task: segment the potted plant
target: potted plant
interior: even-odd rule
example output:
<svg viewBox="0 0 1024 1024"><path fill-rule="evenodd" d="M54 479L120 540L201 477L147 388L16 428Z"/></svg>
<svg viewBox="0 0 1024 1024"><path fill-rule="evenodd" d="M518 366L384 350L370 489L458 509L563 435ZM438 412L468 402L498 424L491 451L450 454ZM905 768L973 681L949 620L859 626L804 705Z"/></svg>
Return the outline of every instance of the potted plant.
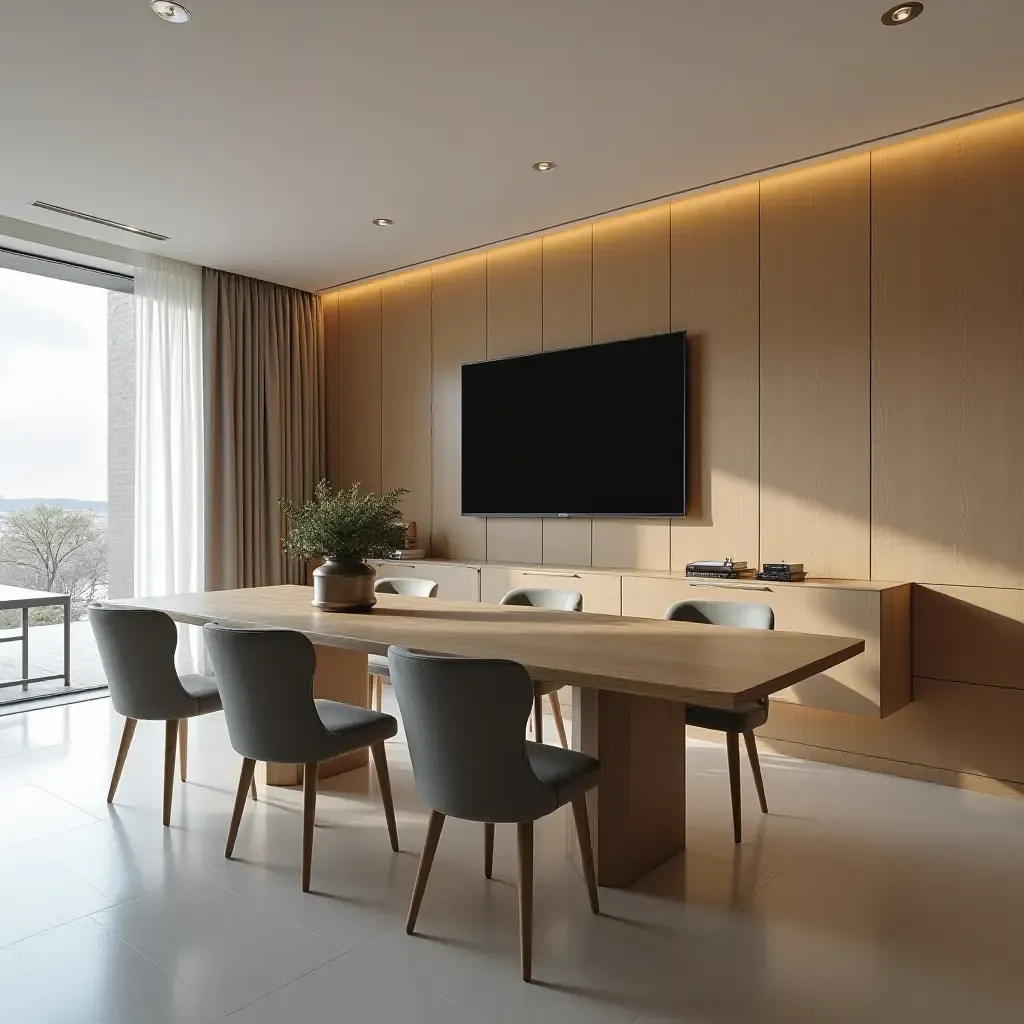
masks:
<svg viewBox="0 0 1024 1024"><path fill-rule="evenodd" d="M365 563L367 558L389 558L403 546L405 525L398 504L406 489L398 488L379 494L360 492L358 482L346 490L334 491L326 479L316 486L313 499L301 505L282 499L280 505L286 524L284 547L289 555L304 560L323 557L326 561L313 572L314 588L313 605L327 611L368 611L376 602L374 591L375 570Z"/></svg>

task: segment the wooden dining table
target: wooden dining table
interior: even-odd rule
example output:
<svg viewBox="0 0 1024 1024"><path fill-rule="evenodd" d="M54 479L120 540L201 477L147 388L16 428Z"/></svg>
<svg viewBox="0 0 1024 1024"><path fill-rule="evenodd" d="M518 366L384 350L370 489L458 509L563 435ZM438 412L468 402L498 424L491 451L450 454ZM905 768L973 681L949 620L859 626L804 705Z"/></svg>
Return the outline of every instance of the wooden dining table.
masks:
<svg viewBox="0 0 1024 1024"><path fill-rule="evenodd" d="M368 702L366 654L385 654L392 644L438 654L509 659L524 665L535 681L573 687L573 746L601 760L601 784L588 796L597 876L601 886L629 886L686 847L686 704L734 708L768 696L855 656L865 650L862 639L778 631L753 630L586 613L576 614L524 607L381 595L371 613L327 613L311 606L311 588L288 585L124 600L113 603L162 610L178 622L295 629L308 637L318 650L314 694L365 706ZM296 784L299 778L294 766L267 766L264 778L271 784ZM346 770L366 762L364 752L326 765L325 774ZM578 862L577 842L567 829L568 852Z"/></svg>

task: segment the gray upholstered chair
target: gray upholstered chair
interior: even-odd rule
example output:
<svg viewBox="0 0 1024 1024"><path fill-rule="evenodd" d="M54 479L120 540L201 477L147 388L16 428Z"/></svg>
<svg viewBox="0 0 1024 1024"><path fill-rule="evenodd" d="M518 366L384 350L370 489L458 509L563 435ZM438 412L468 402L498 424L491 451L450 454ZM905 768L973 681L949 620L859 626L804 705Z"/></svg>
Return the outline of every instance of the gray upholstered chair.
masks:
<svg viewBox="0 0 1024 1024"><path fill-rule="evenodd" d="M738 736L743 735L762 812L768 813L754 730L766 722L768 715L768 700L764 699L738 709L728 709L700 706L688 706L686 712L687 724L725 733L726 737L734 833L734 841L739 844L742 839ZM700 623L737 628L774 629L774 614L772 608L764 604L722 601L681 601L670 606L663 617L667 620Z"/></svg>
<svg viewBox="0 0 1024 1024"><path fill-rule="evenodd" d="M436 598L438 590L438 583L431 580L415 578L379 578L374 585L375 593L427 598ZM382 710L383 690L383 681L390 676L387 657L379 655L368 655L368 663L370 702L378 712Z"/></svg>
<svg viewBox="0 0 1024 1024"><path fill-rule="evenodd" d="M190 718L222 710L217 685L211 677L196 674L178 675L174 664L178 628L169 616L159 611L92 604L88 610L114 709L126 719L108 791L107 803L113 802L138 720L165 721L163 825L170 825L176 746L180 748L180 777L183 782L187 777L187 725Z"/></svg>
<svg viewBox="0 0 1024 1024"><path fill-rule="evenodd" d="M319 762L369 746L375 765L392 849L398 851L397 832L384 742L398 733L395 717L345 703L313 697L313 678L317 659L313 644L302 633L277 629L235 629L211 623L203 628L220 690L231 743L243 760L224 856L231 857L256 761L303 764L303 837L301 890L309 891Z"/></svg>
<svg viewBox="0 0 1024 1024"><path fill-rule="evenodd" d="M525 741L525 727L533 703L534 685L525 668L511 661L458 658L421 654L393 646L388 652L392 680L404 722L417 790L432 811L407 918L406 932L413 932L446 815L485 823L485 877L491 878L495 822L517 824L522 979L530 981L532 954L533 822L570 802L573 810L591 908L597 914L599 907L585 793L599 782L600 763L585 754Z"/></svg>
<svg viewBox="0 0 1024 1024"><path fill-rule="evenodd" d="M583 596L580 592L559 588L521 588L507 592L499 603L503 605L518 605L552 610L581 612L583 608ZM538 742L543 742L542 707L542 698L547 695L562 748L568 749L568 743L557 692L560 687L556 685L536 682L533 715L534 736Z"/></svg>

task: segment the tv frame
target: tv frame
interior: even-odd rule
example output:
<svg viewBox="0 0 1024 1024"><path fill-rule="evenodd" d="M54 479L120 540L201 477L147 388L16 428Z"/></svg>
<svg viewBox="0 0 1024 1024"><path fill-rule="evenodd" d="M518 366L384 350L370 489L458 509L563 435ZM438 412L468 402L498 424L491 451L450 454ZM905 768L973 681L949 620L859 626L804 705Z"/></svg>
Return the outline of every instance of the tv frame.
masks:
<svg viewBox="0 0 1024 1024"><path fill-rule="evenodd" d="M464 478L462 474L465 464L465 435L461 430L462 394L465 367L503 362L507 360L548 356L566 352L567 348L530 353L525 353L463 363L460 373L460 517L465 518L501 518L514 519L525 518L556 519L686 519L689 497L688 474L689 469L688 454L691 433L690 390L690 348L686 329L621 339L611 342L601 342L578 348L587 348L608 345L620 345L655 339L678 337L683 344L683 372L682 387L684 406L683 412L684 428L682 470L682 512L598 512L464 512Z"/></svg>

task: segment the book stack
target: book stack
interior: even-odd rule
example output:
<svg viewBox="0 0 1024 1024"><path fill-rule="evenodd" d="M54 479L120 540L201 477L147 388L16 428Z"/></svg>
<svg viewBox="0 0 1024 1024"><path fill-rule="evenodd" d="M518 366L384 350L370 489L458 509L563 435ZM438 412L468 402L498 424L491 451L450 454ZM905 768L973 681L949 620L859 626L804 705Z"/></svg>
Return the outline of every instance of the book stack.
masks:
<svg viewBox="0 0 1024 1024"><path fill-rule="evenodd" d="M764 563L761 570L757 575L757 579L778 582L796 582L803 581L806 577L803 564L799 563Z"/></svg>
<svg viewBox="0 0 1024 1024"><path fill-rule="evenodd" d="M691 577L720 579L735 579L752 578L755 574L755 570L748 567L746 561L735 561L729 558L722 560L702 560L686 563L686 576Z"/></svg>

